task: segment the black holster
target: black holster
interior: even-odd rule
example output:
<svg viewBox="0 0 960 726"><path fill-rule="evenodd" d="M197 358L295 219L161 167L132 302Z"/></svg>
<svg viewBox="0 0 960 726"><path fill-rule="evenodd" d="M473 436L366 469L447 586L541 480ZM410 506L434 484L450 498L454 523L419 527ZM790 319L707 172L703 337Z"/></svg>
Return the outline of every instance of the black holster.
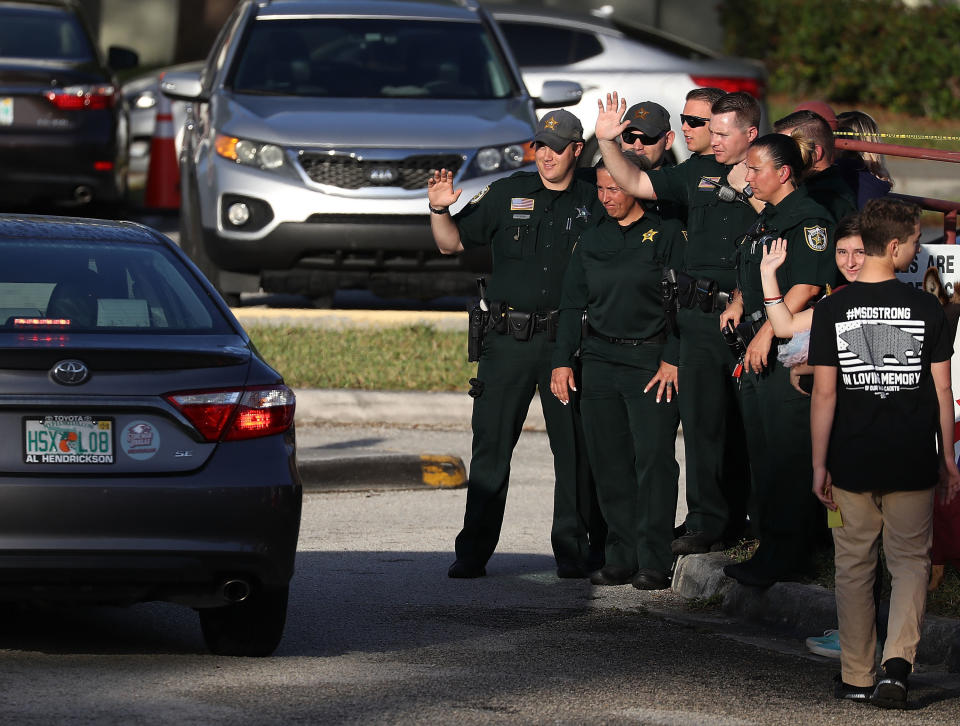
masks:
<svg viewBox="0 0 960 726"><path fill-rule="evenodd" d="M484 311L479 303L470 310L468 328L468 362L474 362L479 361L482 348L483 339L489 322L490 315L490 311Z"/></svg>

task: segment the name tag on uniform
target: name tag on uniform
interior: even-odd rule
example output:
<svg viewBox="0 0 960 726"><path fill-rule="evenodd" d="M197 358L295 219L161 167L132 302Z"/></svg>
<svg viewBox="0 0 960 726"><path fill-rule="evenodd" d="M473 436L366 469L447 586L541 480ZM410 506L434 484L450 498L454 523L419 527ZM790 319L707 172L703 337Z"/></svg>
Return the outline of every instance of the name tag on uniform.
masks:
<svg viewBox="0 0 960 726"><path fill-rule="evenodd" d="M721 177L717 176L718 177L701 177L698 186L698 190L713 190L717 187L714 185L720 183ZM715 183L715 184L710 184L711 181Z"/></svg>
<svg viewBox="0 0 960 726"><path fill-rule="evenodd" d="M530 211L534 209L534 198L511 198L511 211L525 210Z"/></svg>
<svg viewBox="0 0 960 726"><path fill-rule="evenodd" d="M531 215L527 214L513 214L512 217L514 219L525 220L530 219Z"/></svg>

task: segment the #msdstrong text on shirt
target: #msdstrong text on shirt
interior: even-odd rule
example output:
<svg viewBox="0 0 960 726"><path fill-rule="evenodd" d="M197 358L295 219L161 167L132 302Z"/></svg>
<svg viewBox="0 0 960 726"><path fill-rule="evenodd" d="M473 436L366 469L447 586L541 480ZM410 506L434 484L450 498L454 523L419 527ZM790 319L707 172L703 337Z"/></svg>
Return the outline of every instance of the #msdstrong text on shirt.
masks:
<svg viewBox="0 0 960 726"><path fill-rule="evenodd" d="M912 319L910 307L859 306L846 311L846 322L835 323L842 386L849 390L864 390L885 398L891 393L918 388L921 375L921 355L925 332L925 321Z"/></svg>

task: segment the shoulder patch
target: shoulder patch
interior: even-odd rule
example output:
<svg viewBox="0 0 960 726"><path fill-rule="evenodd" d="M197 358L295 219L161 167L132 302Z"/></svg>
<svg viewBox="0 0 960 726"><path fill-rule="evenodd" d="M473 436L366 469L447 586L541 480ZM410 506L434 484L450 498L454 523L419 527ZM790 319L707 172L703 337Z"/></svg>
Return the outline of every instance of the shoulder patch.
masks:
<svg viewBox="0 0 960 726"><path fill-rule="evenodd" d="M490 185L487 185L481 189L469 202L469 204L475 204L481 200L490 189Z"/></svg>
<svg viewBox="0 0 960 726"><path fill-rule="evenodd" d="M813 250L819 252L826 250L828 238L826 229L821 226L815 226L811 227L804 227L804 234L807 245Z"/></svg>

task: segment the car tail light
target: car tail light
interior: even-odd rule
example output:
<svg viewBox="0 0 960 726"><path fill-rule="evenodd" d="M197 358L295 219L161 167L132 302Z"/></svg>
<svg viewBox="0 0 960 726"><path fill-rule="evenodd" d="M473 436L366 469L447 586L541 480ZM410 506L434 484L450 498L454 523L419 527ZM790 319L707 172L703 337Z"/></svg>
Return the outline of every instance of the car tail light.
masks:
<svg viewBox="0 0 960 726"><path fill-rule="evenodd" d="M714 87L719 88L729 93L743 91L748 93L758 99L762 100L765 94L765 85L763 80L758 78L742 77L722 77L700 76L691 76L694 83L700 87Z"/></svg>
<svg viewBox="0 0 960 726"><path fill-rule="evenodd" d="M44 94L45 98L60 110L100 110L112 108L116 104L117 88L112 85L77 85L52 89Z"/></svg>
<svg viewBox="0 0 960 726"><path fill-rule="evenodd" d="M191 391L172 393L165 396L197 429L208 442L246 439L272 435L286 431L293 422L295 407L295 397L293 391L286 386L276 386L204 391Z"/></svg>

